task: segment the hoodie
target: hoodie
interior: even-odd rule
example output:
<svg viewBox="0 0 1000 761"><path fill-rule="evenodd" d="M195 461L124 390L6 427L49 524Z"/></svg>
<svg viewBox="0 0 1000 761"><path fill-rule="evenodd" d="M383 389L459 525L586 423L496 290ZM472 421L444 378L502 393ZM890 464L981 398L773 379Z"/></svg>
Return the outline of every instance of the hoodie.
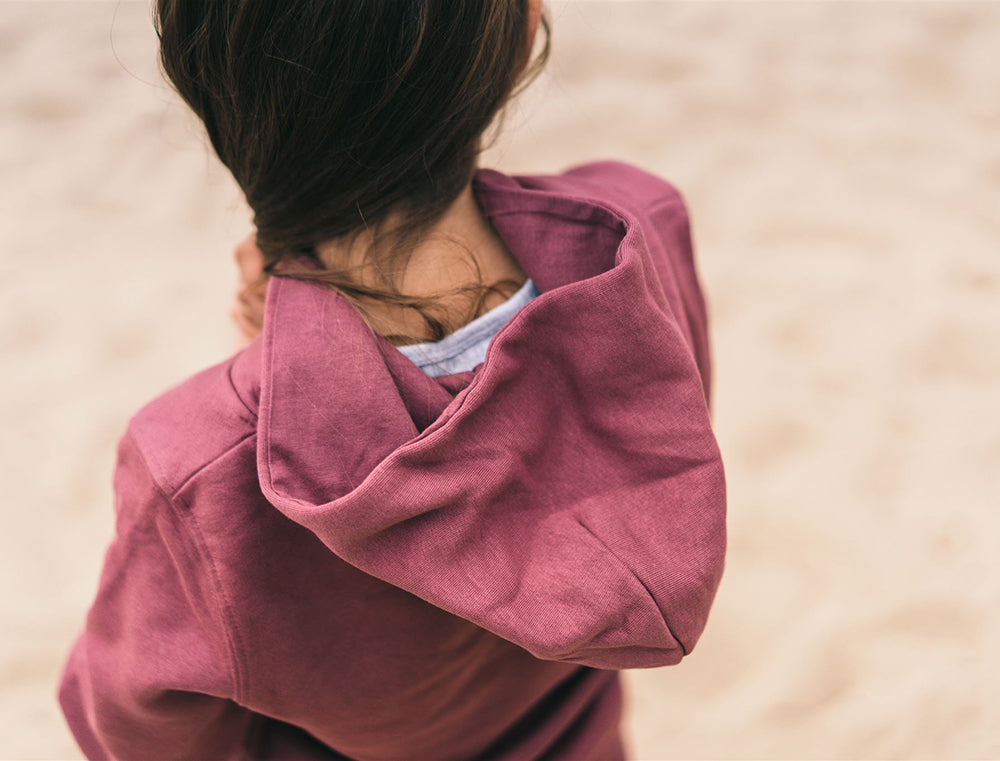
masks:
<svg viewBox="0 0 1000 761"><path fill-rule="evenodd" d="M726 480L709 416L710 370L707 324L683 201L670 183L628 164L602 160L556 174L511 176L483 167L472 179L477 202L540 292L498 331L475 369L431 377L364 323L349 302L325 286L275 276L268 285L263 332L245 350L172 388L134 415L119 443L114 482L116 523L93 603L64 665L57 696L71 731L90 759L316 759L478 761L623 759L621 669L674 665L692 650L702 632L724 567Z"/></svg>

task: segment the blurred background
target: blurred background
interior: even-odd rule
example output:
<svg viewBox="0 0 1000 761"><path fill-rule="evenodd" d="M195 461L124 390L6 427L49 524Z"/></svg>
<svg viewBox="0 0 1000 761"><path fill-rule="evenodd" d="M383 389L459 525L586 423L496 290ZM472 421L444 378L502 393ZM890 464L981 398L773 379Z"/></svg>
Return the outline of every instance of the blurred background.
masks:
<svg viewBox="0 0 1000 761"><path fill-rule="evenodd" d="M554 50L547 73L523 95L482 163L510 173L543 173L601 157L632 161L674 182L686 196L711 315L716 367L714 418L729 477L730 546L726 574L707 629L695 653L676 667L628 673L628 735L634 758L1000 758L1000 64L1000 4L985 2L580 2L550 2ZM235 351L238 335L226 316L236 281L231 248L249 229L249 213L194 121L159 78L147 2L0 2L0 395L3 504L0 538L0 758L80 758L54 699L62 662L92 599L113 523L111 476L115 444L131 414L161 391Z"/></svg>

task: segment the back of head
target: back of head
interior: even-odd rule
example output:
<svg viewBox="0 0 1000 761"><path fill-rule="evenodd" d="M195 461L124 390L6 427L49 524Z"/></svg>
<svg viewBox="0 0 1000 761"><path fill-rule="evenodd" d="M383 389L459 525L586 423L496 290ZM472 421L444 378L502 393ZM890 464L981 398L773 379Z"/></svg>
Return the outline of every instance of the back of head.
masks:
<svg viewBox="0 0 1000 761"><path fill-rule="evenodd" d="M280 3L257 0L155 0L155 21L163 69L181 96L204 123L215 151L236 179L254 213L258 241L270 273L279 261L314 251L315 244L380 228L392 211L397 239L408 239L430 228L471 180L483 134L511 96L534 78L547 58L549 41L532 66L527 66L529 0L284 0Z"/></svg>

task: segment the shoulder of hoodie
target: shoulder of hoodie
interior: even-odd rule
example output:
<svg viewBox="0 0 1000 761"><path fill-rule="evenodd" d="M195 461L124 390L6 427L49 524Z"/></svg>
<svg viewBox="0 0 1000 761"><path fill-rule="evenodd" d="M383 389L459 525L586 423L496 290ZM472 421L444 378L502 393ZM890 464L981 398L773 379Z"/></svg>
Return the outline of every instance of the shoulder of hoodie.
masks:
<svg viewBox="0 0 1000 761"><path fill-rule="evenodd" d="M597 201L604 201L645 222L659 215L675 218L677 222L687 224L688 218L686 202L680 190L673 184L657 174L624 161L607 159L589 162L572 166L550 179L565 188L552 187L552 189L585 196Z"/></svg>
<svg viewBox="0 0 1000 761"><path fill-rule="evenodd" d="M689 298L698 303L693 307L703 313L704 305L696 272L690 220L686 201L676 186L658 175L628 163L616 160L603 160L570 167L560 177L576 186L578 193L616 208L619 212L631 216L643 232L655 258L665 265L664 271L682 279Z"/></svg>
<svg viewBox="0 0 1000 761"><path fill-rule="evenodd" d="M245 348L223 361L197 372L150 400L130 418L124 438L129 437L141 453L155 483L165 496L173 498L184 485L208 466L256 435L260 385L261 341L260 336ZM255 471L247 476L257 478Z"/></svg>

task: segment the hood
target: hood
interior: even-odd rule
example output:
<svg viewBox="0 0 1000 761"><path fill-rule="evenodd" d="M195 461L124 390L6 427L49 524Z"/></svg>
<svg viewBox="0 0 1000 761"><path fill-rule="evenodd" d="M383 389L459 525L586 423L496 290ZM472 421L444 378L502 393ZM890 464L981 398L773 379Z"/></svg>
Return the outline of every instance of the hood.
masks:
<svg viewBox="0 0 1000 761"><path fill-rule="evenodd" d="M257 453L261 489L274 508L314 533L337 556L366 572L546 658L601 668L647 667L674 663L690 651L703 628L722 573L725 547L725 487L722 463L709 419L705 361L695 353L705 328L690 321L693 275L690 247L670 245L687 237L683 203L664 182L650 201L636 200L635 183L620 164L573 169L561 175L512 177L490 169L478 169L472 187L480 206L541 293L499 330L477 370L430 379L382 337L371 333L348 302L327 286L273 277L266 298Z"/></svg>

